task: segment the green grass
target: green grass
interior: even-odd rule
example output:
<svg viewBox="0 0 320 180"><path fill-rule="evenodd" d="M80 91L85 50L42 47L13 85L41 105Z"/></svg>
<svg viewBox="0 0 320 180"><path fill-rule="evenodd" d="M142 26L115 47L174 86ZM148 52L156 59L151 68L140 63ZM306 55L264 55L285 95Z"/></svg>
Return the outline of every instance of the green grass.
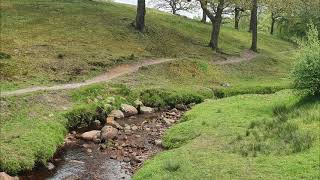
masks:
<svg viewBox="0 0 320 180"><path fill-rule="evenodd" d="M144 35L135 31L131 24L135 17L135 7L112 3L104 3L82 0L53 1L45 0L30 1L26 0L6 0L1 2L1 53L9 57L0 60L1 74L1 90L7 90L36 85L49 85L83 80L98 74L116 64L128 62L135 62L141 59L153 57L173 57L199 59L209 61L217 59L217 54L207 47L211 29L210 25L149 9L146 17L147 31ZM220 43L222 51L228 54L237 54L250 46L250 34L246 32L239 32L227 27L223 27L221 32ZM292 49L291 44L263 34L259 38L259 44L264 57L283 51ZM270 63L268 59L264 58L265 63Z"/></svg>
<svg viewBox="0 0 320 180"><path fill-rule="evenodd" d="M40 92L14 97L1 98L5 105L1 106L0 169L14 174L32 168L36 162L43 163L51 157L57 147L63 142L63 138L71 121L78 123L81 119L66 118L66 114L81 115L85 109L90 117L96 106L103 107L108 104L108 97L114 97L118 100L112 107L119 106L120 101L132 102L140 97L147 105L171 105L178 103L200 102L204 99L213 97L214 92L223 93L223 97L232 95L257 93L261 94L272 93L291 86L291 80L287 77L293 63L294 48L292 44L267 35L259 35L259 53L253 61L230 65L217 66L214 62L228 55L217 54L207 47L211 29L210 25L149 9L146 19L147 27L145 34L138 33L131 25L135 16L135 7L111 3L103 3L81 0L37 0L33 1L21 0L3 0L1 4L1 44L0 55L1 81L0 90L8 90L37 85L50 85L83 80L96 75L119 63L132 63L146 58L167 57L174 58L178 60L153 66L141 68L138 72L116 79L109 83L100 83L72 91ZM224 144L233 138L233 133L243 134L251 121L272 116L272 106L268 103L296 101L291 94L281 94L261 96L255 95L241 96L204 103L184 117L184 122L169 130L164 140L167 147L181 147L161 154L151 161L138 173L137 177L161 177L165 179L169 177L189 179L189 172L197 173L190 176L209 177L215 175L219 177L234 177L239 171L242 177L262 177L260 169L264 172L272 169L268 163L266 171L261 156L258 163L253 157L244 158L238 153L222 153L227 145L234 149L234 145ZM239 32L227 27L222 27L220 41L221 48L224 53L237 56L242 51L249 48L251 35L246 32ZM299 154L291 160L292 154L282 161L290 161L293 173L302 166L291 164L300 161L304 164L304 159L313 160L313 155L307 158ZM313 129L315 120L319 117L315 110L311 111L307 108L300 113L308 113L307 118L303 121L310 122ZM229 83L232 87L222 88L221 83ZM248 165L248 174L241 174ZM236 164L237 159L247 166ZM214 159L208 158L208 154L212 157L219 157ZM311 147L311 153L317 152ZM195 163L188 165L188 161ZM151 175L149 169L154 171ZM190 155L183 159L184 155ZM269 157L265 157L269 163Z"/></svg>
<svg viewBox="0 0 320 180"><path fill-rule="evenodd" d="M2 99L1 103L0 138L0 170L8 173L15 174L23 170L29 170L33 168L36 163L44 163L52 157L58 147L63 144L66 131L65 125L66 121L61 115L61 112L70 105L66 97L54 94L44 96L38 95L19 97L14 97Z"/></svg>
<svg viewBox="0 0 320 180"><path fill-rule="evenodd" d="M152 159L147 161L134 177L134 179L241 179L317 179L319 176L319 127L320 115L319 113L320 103L319 99L309 99L306 101L292 94L291 91L282 91L278 93L270 95L244 95L227 98L219 100L212 100L199 105L190 111L185 116L184 121L169 129L166 133L164 139L164 145L169 148L173 148L157 155ZM266 118L274 118L273 109L277 104L283 104L290 108L286 113L288 117L288 122L296 124L299 132L308 132L313 136L314 140L310 148L304 149L298 152L292 152L284 154L271 153L277 150L273 150L268 154L259 152L254 156L245 156L236 148L235 143L244 142L238 136L246 136L246 132L252 122L259 121ZM174 171L168 171L167 168L169 162L175 162L177 169ZM273 144L282 141L274 137L265 139ZM253 140L247 139L248 142L254 142ZM296 140L291 137L291 140Z"/></svg>

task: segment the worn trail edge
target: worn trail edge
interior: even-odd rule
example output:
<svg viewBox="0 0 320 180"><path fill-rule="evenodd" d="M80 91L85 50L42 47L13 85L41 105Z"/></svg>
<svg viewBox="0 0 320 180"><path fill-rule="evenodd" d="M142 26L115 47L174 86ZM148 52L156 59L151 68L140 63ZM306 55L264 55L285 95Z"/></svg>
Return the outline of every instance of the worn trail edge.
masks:
<svg viewBox="0 0 320 180"><path fill-rule="evenodd" d="M74 89L78 88L92 84L102 82L106 82L118 77L124 75L137 71L142 67L147 66L158 64L170 61L172 61L175 59L158 59L156 60L146 60L142 62L135 64L123 64L111 69L107 72L103 74L93 78L80 83L75 83L65 84L50 86L39 86L22 89L11 91L7 91L1 92L1 97L11 96L24 94L27 93L38 91L48 91L57 90Z"/></svg>

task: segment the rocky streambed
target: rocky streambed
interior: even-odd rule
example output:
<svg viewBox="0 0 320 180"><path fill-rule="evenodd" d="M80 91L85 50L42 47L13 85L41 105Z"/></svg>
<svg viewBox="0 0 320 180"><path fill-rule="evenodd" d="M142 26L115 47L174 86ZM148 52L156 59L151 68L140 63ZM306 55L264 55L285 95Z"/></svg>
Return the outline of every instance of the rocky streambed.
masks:
<svg viewBox="0 0 320 180"><path fill-rule="evenodd" d="M124 105L121 110L114 111L106 118L105 122L96 121L92 126L70 132L67 136L65 140L64 146L60 148L56 154L48 164L47 166L42 166L34 168L34 170L25 173L18 178L23 179L112 179L130 179L133 174L143 163L147 159L151 157L155 154L163 150L161 139L166 129L178 121L187 109L187 106L181 105L176 108L156 111L152 108L144 107L139 108L139 112L129 105Z"/></svg>

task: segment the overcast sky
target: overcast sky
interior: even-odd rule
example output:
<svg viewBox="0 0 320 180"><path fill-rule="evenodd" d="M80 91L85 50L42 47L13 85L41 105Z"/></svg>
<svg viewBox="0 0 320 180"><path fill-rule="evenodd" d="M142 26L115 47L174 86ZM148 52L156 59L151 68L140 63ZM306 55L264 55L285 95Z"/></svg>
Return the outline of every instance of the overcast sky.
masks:
<svg viewBox="0 0 320 180"><path fill-rule="evenodd" d="M198 12L192 13L187 12L183 11L177 12L180 14L186 16L190 18L200 17L202 13L202 12L200 9ZM137 0L114 0L114 2L116 2L128 4L135 5L137 4ZM149 8L150 6L149 0L146 0L146 3Z"/></svg>

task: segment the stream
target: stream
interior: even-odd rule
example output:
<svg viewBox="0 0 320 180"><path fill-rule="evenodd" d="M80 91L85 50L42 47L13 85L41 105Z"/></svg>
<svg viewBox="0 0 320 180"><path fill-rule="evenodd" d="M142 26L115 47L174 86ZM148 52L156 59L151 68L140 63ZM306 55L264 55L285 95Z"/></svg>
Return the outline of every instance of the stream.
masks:
<svg viewBox="0 0 320 180"><path fill-rule="evenodd" d="M173 109L169 111L161 111L149 114L140 114L126 118L115 120L124 128L120 130L116 139L102 144L96 142L83 140L79 138L83 132L93 130L100 130L102 126L89 127L85 129L77 130L77 132L72 132L67 135L64 145L56 153L50 162L51 168L41 165L36 166L32 171L25 172L18 177L23 180L40 180L44 179L61 180L61 179L68 180L84 179L87 180L91 179L116 180L120 179L129 180L135 171L142 166L143 162L157 153L164 150L160 143L165 130L178 121L184 112Z"/></svg>

